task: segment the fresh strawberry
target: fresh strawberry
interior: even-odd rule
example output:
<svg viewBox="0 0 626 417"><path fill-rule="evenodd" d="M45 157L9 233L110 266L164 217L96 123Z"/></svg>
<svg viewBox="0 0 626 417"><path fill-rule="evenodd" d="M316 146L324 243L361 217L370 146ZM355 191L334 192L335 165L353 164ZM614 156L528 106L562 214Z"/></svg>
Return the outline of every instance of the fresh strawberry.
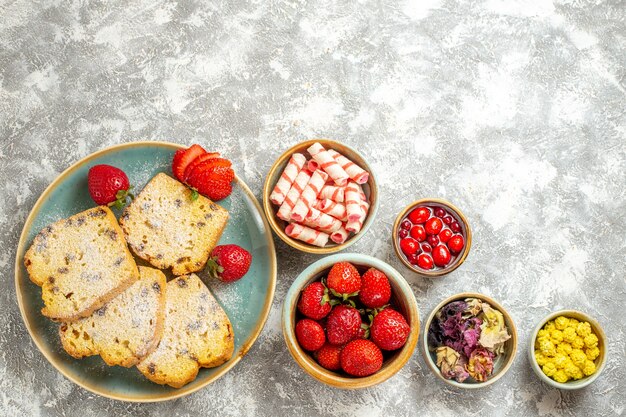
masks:
<svg viewBox="0 0 626 417"><path fill-rule="evenodd" d="M326 369L335 371L341 369L341 364L340 359L343 346L338 346L327 343L325 343L320 349L316 350L313 354L314 357L320 365Z"/></svg>
<svg viewBox="0 0 626 417"><path fill-rule="evenodd" d="M338 262L332 266L327 278L327 286L335 296L341 297L345 300L349 297L355 296L361 288L361 277L356 267L348 262Z"/></svg>
<svg viewBox="0 0 626 417"><path fill-rule="evenodd" d="M361 317L358 310L353 307L345 305L336 305L331 311L327 318L326 330L329 343L336 345L342 345L355 338L359 333L362 323Z"/></svg>
<svg viewBox="0 0 626 417"><path fill-rule="evenodd" d="M322 326L318 323L310 319L302 319L296 324L295 329L296 337L301 347L306 350L313 351L320 349L326 343L326 338Z"/></svg>
<svg viewBox="0 0 626 417"><path fill-rule="evenodd" d="M214 248L207 263L210 275L224 282L232 282L237 280L244 276L248 271L252 260L252 255L246 250L234 244L227 244L218 246Z"/></svg>
<svg viewBox="0 0 626 417"><path fill-rule="evenodd" d="M299 311L307 317L315 320L319 320L325 317L330 313L332 306L328 293L328 289L320 282L314 282L305 287L303 290L297 305Z"/></svg>
<svg viewBox="0 0 626 417"><path fill-rule="evenodd" d="M384 350L395 350L401 348L405 343L409 335L411 329L403 315L397 311L390 308L386 308L378 313L374 318L370 326L370 330L371 340L380 348Z"/></svg>
<svg viewBox="0 0 626 417"><path fill-rule="evenodd" d="M199 156L204 154L207 152L199 145L195 144L187 149L181 149L175 152L172 164L172 171L175 177L183 183L185 179L184 175L186 167L195 159Z"/></svg>
<svg viewBox="0 0 626 417"><path fill-rule="evenodd" d="M202 194L215 201L220 200L228 196L232 191L231 183L234 178L234 172L231 166L231 162L225 158L213 157L201 163L194 168L190 176L187 180L188 184Z"/></svg>
<svg viewBox="0 0 626 417"><path fill-rule="evenodd" d="M88 173L88 190L90 195L96 204L112 206L119 208L123 207L128 198L134 198L129 192L131 188L127 175L121 169L108 165L102 164L91 167Z"/></svg>
<svg viewBox="0 0 626 417"><path fill-rule="evenodd" d="M386 275L380 271L374 268L371 268L365 272L361 278L362 282L361 290L359 292L359 299L367 308L380 308L389 302L391 295L391 289L389 281Z"/></svg>
<svg viewBox="0 0 626 417"><path fill-rule="evenodd" d="M199 165L209 159L220 157L220 154L217 152L207 152L198 156L185 168L183 177L185 182L190 177L191 173L195 167Z"/></svg>
<svg viewBox="0 0 626 417"><path fill-rule="evenodd" d="M382 367L383 359L383 355L380 349L371 341L363 339L356 339L347 344L342 350L340 360L342 369L347 373L354 376L362 377L374 374Z"/></svg>

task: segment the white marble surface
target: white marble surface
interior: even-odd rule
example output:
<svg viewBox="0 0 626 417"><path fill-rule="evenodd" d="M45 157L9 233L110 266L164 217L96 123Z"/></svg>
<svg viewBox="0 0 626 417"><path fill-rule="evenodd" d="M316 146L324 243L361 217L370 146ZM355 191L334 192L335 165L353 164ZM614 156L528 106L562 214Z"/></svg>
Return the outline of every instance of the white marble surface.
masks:
<svg viewBox="0 0 626 417"><path fill-rule="evenodd" d="M0 414L9 416L208 415L527 416L619 416L626 409L626 340L623 319L626 302L626 99L626 4L622 1L479 0L363 1L73 1L0 1L0 202L0 270L4 278L0 286ZM107 145L136 140L167 140L189 144L197 142L227 154L258 197L271 162L288 146L315 136L335 138L359 148L376 170L381 190L381 208L372 229L351 250L378 256L405 273L417 297L422 317L447 295L470 289L492 295L508 308L518 324L520 352L510 372L492 388L476 392L458 392L443 386L430 374L418 350L400 373L379 387L353 392L337 391L318 384L301 371L286 351L280 330L280 305L290 284L302 267L318 258L297 253L278 241L279 279L271 315L261 337L241 363L218 382L186 398L160 404L124 404L97 397L62 378L34 347L22 322L14 297L13 268L16 245L24 220L39 194L61 171L80 158ZM560 308L580 308L600 320L609 336L609 363L597 383L580 392L561 392L541 383L531 371L525 353L529 333L541 316ZM430 196L447 198L462 208L474 227L475 241L466 264L444 279L427 281L409 273L394 256L389 238L394 215L413 199Z"/></svg>

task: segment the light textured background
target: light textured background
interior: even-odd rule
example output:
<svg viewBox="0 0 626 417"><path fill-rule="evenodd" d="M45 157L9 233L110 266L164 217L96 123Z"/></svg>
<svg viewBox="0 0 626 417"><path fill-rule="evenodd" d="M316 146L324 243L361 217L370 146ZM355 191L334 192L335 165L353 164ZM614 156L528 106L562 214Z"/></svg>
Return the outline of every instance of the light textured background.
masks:
<svg viewBox="0 0 626 417"><path fill-rule="evenodd" d="M5 415L226 415L474 415L611 416L623 413L626 406L626 338L623 318L626 301L626 99L626 5L624 1L477 0L366 1L109 1L0 1L0 199L3 205L0 217L0 414ZM315 136L335 138L357 147L375 168L381 188L381 208L372 229L351 250L381 257L406 274L416 294L423 317L445 296L470 289L490 294L511 310L519 328L520 352L510 373L492 388L470 393L448 390L430 374L418 350L401 373L377 388L345 393L318 384L302 372L287 353L279 327L281 302L293 278L316 257L301 255L278 241L279 280L271 315L261 337L242 362L220 381L186 398L162 404L128 405L97 397L68 382L54 370L32 344L19 315L14 295L13 270L16 243L25 218L37 197L60 172L81 157L109 145L134 140L167 140L189 144L197 142L228 155L258 197L271 162L288 146ZM604 374L592 387L576 393L558 391L540 383L531 371L525 354L528 334L542 316L561 307L586 310L603 324L610 340L609 361ZM407 272L396 259L389 240L394 215L410 201L425 196L445 197L458 205L470 219L476 239L466 264L445 279L427 281Z"/></svg>

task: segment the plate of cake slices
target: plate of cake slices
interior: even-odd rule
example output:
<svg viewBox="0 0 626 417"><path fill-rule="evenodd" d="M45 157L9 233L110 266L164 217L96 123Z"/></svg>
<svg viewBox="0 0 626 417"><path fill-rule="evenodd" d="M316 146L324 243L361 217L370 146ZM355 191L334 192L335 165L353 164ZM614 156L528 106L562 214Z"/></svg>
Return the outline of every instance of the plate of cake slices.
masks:
<svg viewBox="0 0 626 417"><path fill-rule="evenodd" d="M73 382L94 393L121 401L150 402L174 399L194 392L219 378L239 362L257 339L267 319L273 298L276 280L276 256L269 227L252 192L233 170L231 161L217 152L206 151L201 145L184 146L166 142L134 142L103 149L80 160L65 171L42 193L25 222L17 250L15 272L17 300L26 326L35 344L54 367Z"/></svg>

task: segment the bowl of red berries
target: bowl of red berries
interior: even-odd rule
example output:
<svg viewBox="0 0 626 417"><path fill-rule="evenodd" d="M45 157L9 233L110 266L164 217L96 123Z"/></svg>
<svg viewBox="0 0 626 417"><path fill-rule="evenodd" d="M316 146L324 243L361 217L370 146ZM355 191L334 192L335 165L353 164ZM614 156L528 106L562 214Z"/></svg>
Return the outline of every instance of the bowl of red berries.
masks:
<svg viewBox="0 0 626 417"><path fill-rule="evenodd" d="M469 252L471 245L471 230L467 219L459 209L449 202L441 199L421 199L412 203L399 213L394 223L393 230L393 243L395 251L400 260L411 270L421 275L429 277L438 277L453 271L463 263Z"/></svg>
<svg viewBox="0 0 626 417"><path fill-rule="evenodd" d="M381 260L365 255L348 253L328 256L312 264L299 275L291 286L283 305L282 320L283 333L289 351L297 363L311 376L319 381L331 386L344 389L357 389L372 386L385 381L399 371L411 357L418 340L420 325L417 304L412 290L400 273Z"/></svg>

